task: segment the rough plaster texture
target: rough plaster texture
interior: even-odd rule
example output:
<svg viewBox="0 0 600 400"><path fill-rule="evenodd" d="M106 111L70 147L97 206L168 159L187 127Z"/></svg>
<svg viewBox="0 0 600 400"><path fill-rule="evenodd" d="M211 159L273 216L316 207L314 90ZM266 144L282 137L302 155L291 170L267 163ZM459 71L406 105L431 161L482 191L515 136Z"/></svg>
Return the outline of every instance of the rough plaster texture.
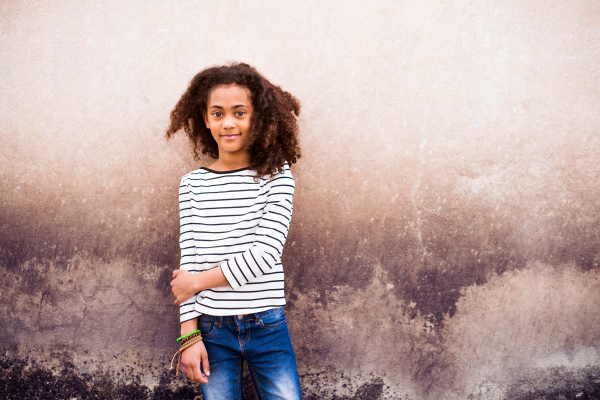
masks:
<svg viewBox="0 0 600 400"><path fill-rule="evenodd" d="M600 166L600 4L594 0L568 1L277 1L62 1L12 1L0 3L0 194L0 336L3 350L1 395L54 385L54 398L105 396L109 398L194 398L198 390L165 372L165 365L176 348L177 312L169 292L168 279L178 260L177 186L180 176L211 161L194 162L184 137L164 141L168 115L192 76L204 67L232 60L247 61L302 101L302 159L292 169L297 181L294 216L285 251L289 323L306 398L413 399L593 398L600 395Z"/></svg>

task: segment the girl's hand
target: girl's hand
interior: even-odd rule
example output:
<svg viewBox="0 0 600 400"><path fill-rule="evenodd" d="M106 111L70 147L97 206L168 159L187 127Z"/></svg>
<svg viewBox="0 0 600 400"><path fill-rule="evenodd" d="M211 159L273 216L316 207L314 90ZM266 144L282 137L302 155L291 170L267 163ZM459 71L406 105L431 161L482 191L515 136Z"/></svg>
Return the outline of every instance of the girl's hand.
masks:
<svg viewBox="0 0 600 400"><path fill-rule="evenodd" d="M181 269L173 271L173 280L171 281L172 291L176 298L174 304L178 305L185 301L189 299L198 291L194 284L194 275L187 271Z"/></svg>
<svg viewBox="0 0 600 400"><path fill-rule="evenodd" d="M202 383L208 383L208 377L210 374L207 352L202 341L200 341L185 350L181 355L181 361L184 372L191 381ZM199 367L201 362L204 372L204 374Z"/></svg>

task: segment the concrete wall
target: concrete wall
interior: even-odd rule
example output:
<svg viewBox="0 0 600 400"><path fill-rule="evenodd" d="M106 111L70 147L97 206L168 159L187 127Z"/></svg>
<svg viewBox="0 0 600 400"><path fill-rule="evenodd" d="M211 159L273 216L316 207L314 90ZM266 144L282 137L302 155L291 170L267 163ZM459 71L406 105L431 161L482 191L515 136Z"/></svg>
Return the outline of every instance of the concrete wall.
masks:
<svg viewBox="0 0 600 400"><path fill-rule="evenodd" d="M205 67L234 60L246 61L301 100L302 158L292 169L297 181L294 216L283 259L287 277L288 317L306 398L482 399L553 398L561 394L582 399L600 395L600 106L600 3L594 0L420 1L98 1L51 1L7 1L0 3L0 214L0 330L2 379L0 390L30 398L52 389L56 398L103 396L107 398L193 398L199 390L165 371L178 333L177 312L167 282L178 261L177 188L180 176L211 161L194 162L186 138L164 139L169 113L193 75Z"/></svg>

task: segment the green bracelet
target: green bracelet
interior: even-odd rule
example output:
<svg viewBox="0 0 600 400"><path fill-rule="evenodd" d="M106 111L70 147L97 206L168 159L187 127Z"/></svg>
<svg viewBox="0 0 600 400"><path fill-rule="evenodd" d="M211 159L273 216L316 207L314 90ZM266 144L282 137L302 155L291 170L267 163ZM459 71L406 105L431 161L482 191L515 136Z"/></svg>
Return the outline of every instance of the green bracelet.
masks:
<svg viewBox="0 0 600 400"><path fill-rule="evenodd" d="M200 333L200 330L196 330L178 338L177 341L180 341L188 337L197 333Z"/></svg>

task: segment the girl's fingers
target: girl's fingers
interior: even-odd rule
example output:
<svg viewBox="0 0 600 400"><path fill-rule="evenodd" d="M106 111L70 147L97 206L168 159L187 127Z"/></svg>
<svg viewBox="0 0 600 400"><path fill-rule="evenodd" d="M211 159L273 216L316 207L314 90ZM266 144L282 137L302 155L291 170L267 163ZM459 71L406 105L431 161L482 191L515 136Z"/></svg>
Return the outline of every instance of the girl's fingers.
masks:
<svg viewBox="0 0 600 400"><path fill-rule="evenodd" d="M173 285L173 281L181 274L186 271L184 271L179 269L173 271L172 276L171 286Z"/></svg>
<svg viewBox="0 0 600 400"><path fill-rule="evenodd" d="M200 369L200 363L193 365L193 373L195 377L194 380L198 382L205 383L209 382L204 374L203 375Z"/></svg>
<svg viewBox="0 0 600 400"><path fill-rule="evenodd" d="M207 353L208 352L204 351L201 354L201 364L203 367L204 373L206 376L210 376L210 368Z"/></svg>
<svg viewBox="0 0 600 400"><path fill-rule="evenodd" d="M190 380L195 381L198 379L196 378L198 375L194 369L192 365L188 368L187 368L184 366L183 366L185 374Z"/></svg>
<svg viewBox="0 0 600 400"><path fill-rule="evenodd" d="M180 299L181 298L176 296L176 298L174 304L178 305L182 303L184 301Z"/></svg>

